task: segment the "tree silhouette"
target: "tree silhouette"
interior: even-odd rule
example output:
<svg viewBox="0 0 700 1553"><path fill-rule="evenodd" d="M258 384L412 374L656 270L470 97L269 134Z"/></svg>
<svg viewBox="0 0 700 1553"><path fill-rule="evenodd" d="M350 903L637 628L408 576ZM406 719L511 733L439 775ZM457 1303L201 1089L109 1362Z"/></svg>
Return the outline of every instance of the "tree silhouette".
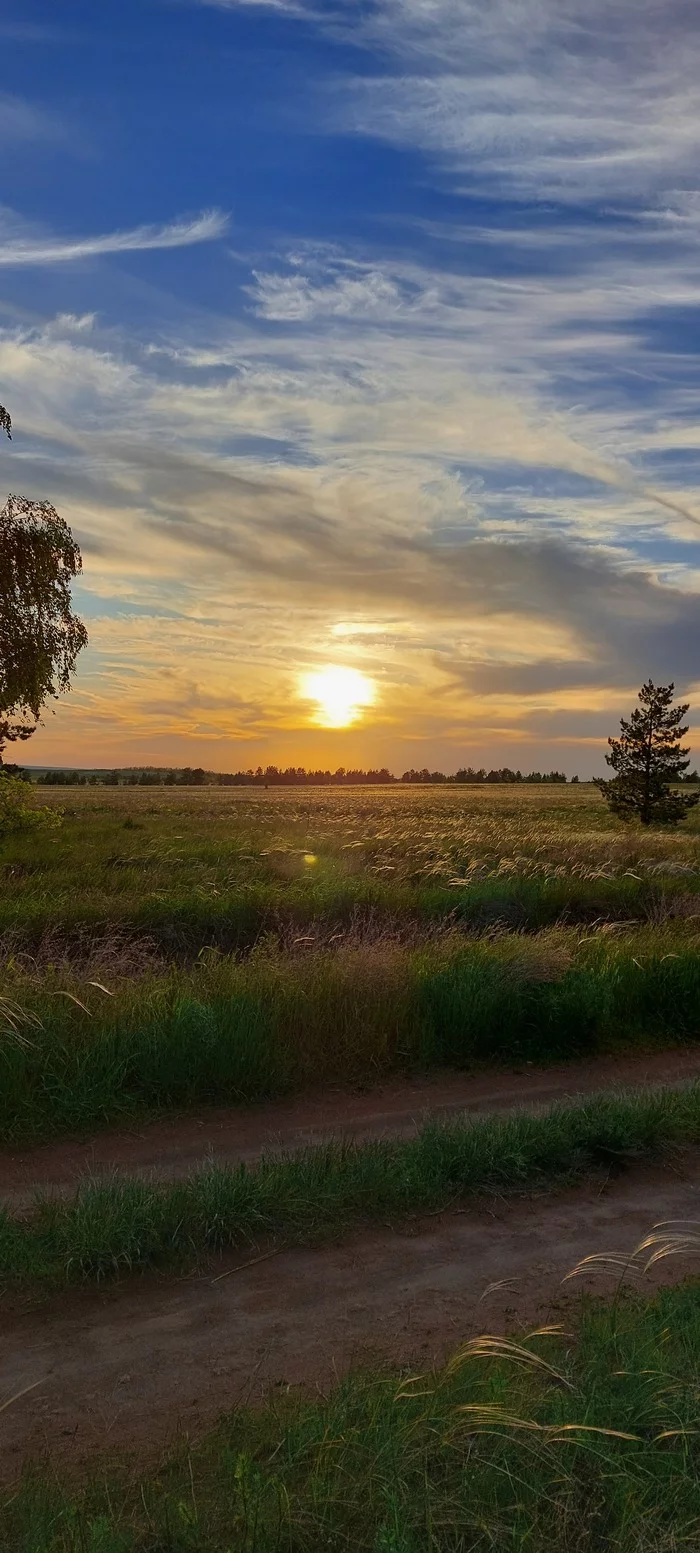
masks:
<svg viewBox="0 0 700 1553"><path fill-rule="evenodd" d="M609 739L610 752L605 759L616 775L609 780L597 779L596 783L614 814L625 821L639 820L644 826L652 823L677 824L699 800L700 794L680 794L672 790L670 784L680 782L689 764L689 749L681 743L689 728L682 723L690 704L673 705L674 684L656 687L650 679L642 687L638 696L639 706L635 707L629 719L621 719L620 739Z"/></svg>
<svg viewBox="0 0 700 1553"><path fill-rule="evenodd" d="M70 583L82 568L81 553L69 527L50 502L10 495L0 514L0 762L5 743L29 738L36 729L44 702L68 690L78 654L87 641L86 628L72 610ZM11 419L6 409L0 405L0 429L11 435Z"/></svg>

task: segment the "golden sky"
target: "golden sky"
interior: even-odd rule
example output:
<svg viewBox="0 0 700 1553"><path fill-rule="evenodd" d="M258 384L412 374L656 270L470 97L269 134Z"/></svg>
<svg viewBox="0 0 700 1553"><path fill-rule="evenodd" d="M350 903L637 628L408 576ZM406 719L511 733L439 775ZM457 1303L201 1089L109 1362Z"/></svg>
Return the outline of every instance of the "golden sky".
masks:
<svg viewBox="0 0 700 1553"><path fill-rule="evenodd" d="M0 96L6 187L0 214L0 401L12 411L16 435L0 447L0 487L55 501L83 546L84 572L75 599L91 635L71 695L58 702L21 756L30 764L186 764L229 770L261 763L445 768L474 763L602 772L605 744L644 679L671 680L700 705L700 419L697 396L700 16L685 0L658 7L629 0L370 0L360 8L339 0L185 0L173 7L129 7L107 0L73 31L42 0L30 28L0 26L12 96Z"/></svg>

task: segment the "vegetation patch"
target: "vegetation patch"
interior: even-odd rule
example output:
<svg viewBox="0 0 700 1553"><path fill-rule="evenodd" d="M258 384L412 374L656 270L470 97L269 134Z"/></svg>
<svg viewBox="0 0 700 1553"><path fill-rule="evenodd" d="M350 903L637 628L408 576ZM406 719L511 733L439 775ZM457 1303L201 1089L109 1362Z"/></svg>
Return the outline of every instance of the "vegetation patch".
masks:
<svg viewBox="0 0 700 1553"><path fill-rule="evenodd" d="M46 935L61 932L67 944L86 934L109 936L116 930L153 938L163 954L175 960L192 958L208 944L226 951L250 948L265 931L343 930L370 919L396 927L453 920L471 931L495 925L535 931L559 921L592 923L598 918L651 920L674 911L676 898L700 894L700 812L696 809L678 830L620 827L592 785L538 787L517 787L301 790L119 789L42 790L47 804L65 810L61 831L8 834L0 843L3 890L0 902L0 931L21 936L25 950L36 953Z"/></svg>
<svg viewBox="0 0 700 1553"><path fill-rule="evenodd" d="M672 1147L700 1142L700 1084L678 1091L664 1090L633 1097L604 1097L580 1106L558 1106L541 1115L429 1124L414 1139L357 1144L331 1143L291 1155L269 1156L254 1167L206 1167L183 1182L161 1186L138 1178L83 1184L70 1202L46 1198L27 1219L0 1215L0 1278L8 1282L100 1280L124 1272L209 1259L230 1248L255 1246L271 1238L287 1245L412 1213L434 1212L483 1194L507 1195L557 1187L604 1170L616 1169Z"/></svg>
<svg viewBox="0 0 700 1553"><path fill-rule="evenodd" d="M275 939L242 960L208 951L190 969L161 966L148 948L117 937L111 940L112 964L100 956L100 944L85 944L82 965L60 958L36 966L9 953L3 984L13 1017L0 1017L0 1140L11 1143L98 1127L134 1116L210 1103L247 1104L324 1084L363 1085L399 1073L569 1059L598 1053L693 1042L700 1036L700 957L693 923L660 930L587 934L558 930L531 938L507 933L471 940L454 931L407 943L390 935L353 939L339 934L320 944L310 934L281 948Z"/></svg>

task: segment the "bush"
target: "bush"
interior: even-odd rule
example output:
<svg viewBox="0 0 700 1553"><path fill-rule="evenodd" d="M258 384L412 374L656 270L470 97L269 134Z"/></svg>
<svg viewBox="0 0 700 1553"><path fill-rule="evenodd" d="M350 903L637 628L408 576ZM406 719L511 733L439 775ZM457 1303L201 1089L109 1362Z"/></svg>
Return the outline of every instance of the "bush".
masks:
<svg viewBox="0 0 700 1553"><path fill-rule="evenodd" d="M40 828L57 828L62 822L62 811L37 806L31 786L24 778L8 774L0 769L0 838L13 833Z"/></svg>

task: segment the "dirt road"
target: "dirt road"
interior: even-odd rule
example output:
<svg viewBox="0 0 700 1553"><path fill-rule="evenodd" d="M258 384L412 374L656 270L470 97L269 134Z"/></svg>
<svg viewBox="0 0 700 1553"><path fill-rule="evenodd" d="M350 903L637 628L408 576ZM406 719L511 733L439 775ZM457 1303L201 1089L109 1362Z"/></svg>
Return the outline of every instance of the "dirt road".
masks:
<svg viewBox="0 0 700 1553"><path fill-rule="evenodd" d="M24 1456L44 1452L77 1460L95 1450L137 1449L141 1455L157 1453L179 1427L196 1433L241 1399L255 1400L270 1386L306 1385L326 1387L354 1361L369 1355L427 1365L477 1331L499 1331L561 1310L563 1276L584 1254L609 1249L630 1250L656 1221L673 1218L700 1219L700 1150L685 1155L676 1169L643 1167L616 1179L556 1194L482 1206L397 1228L389 1226L343 1240L342 1246L289 1250L242 1268L240 1256L221 1265L231 1275L214 1282L212 1275L174 1281L148 1276L106 1289L70 1291L45 1303L4 1296L0 1353L0 1398L37 1379L43 1384L0 1416L0 1472L12 1478ZM662 1276L674 1279L693 1269L692 1263L664 1263ZM599 1275L588 1287L610 1288L610 1280ZM483 1296L490 1284L508 1282Z"/></svg>
<svg viewBox="0 0 700 1553"><path fill-rule="evenodd" d="M574 1101L598 1092L663 1084L669 1086L700 1078L700 1050L651 1053L641 1057L606 1057L548 1067L472 1074L457 1073L384 1085L365 1093L336 1090L251 1108L215 1108L182 1116L173 1115L131 1130L110 1130L78 1140L62 1141L27 1150L0 1150L0 1201L14 1212L30 1204L38 1187L68 1193L80 1176L143 1172L163 1180L184 1176L206 1159L220 1162L253 1161L268 1149L292 1150L333 1136L358 1139L386 1136L410 1136L430 1117L447 1117L458 1113L485 1114L524 1108L534 1110L557 1101Z"/></svg>

